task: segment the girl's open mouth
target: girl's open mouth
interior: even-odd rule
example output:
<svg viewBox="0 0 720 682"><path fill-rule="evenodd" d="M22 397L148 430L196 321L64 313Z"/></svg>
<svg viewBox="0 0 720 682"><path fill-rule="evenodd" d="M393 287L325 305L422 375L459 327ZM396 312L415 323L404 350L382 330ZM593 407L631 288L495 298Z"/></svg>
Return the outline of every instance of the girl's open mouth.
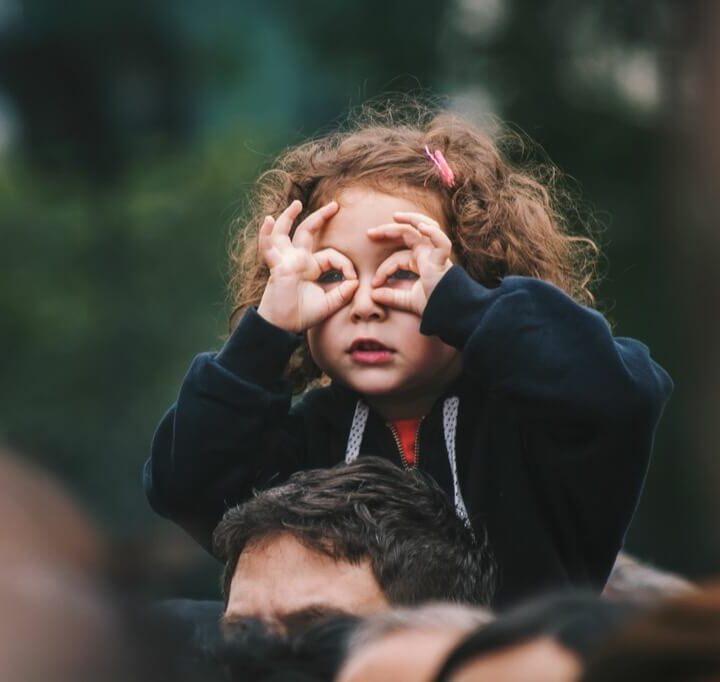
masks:
<svg viewBox="0 0 720 682"><path fill-rule="evenodd" d="M363 338L355 340L350 347L349 352L353 361L359 364L368 365L378 365L385 364L391 361L395 351L374 339Z"/></svg>

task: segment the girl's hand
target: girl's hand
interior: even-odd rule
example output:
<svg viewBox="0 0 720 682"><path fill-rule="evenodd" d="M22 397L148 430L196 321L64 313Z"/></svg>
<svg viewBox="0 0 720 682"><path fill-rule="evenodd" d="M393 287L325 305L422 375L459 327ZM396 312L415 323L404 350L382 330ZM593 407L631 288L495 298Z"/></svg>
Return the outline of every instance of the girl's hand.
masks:
<svg viewBox="0 0 720 682"><path fill-rule="evenodd" d="M313 246L316 234L338 210L338 204L333 201L312 213L299 225L291 240L290 233L294 222L302 210L302 203L296 200L291 203L275 221L270 215L266 217L260 229L258 242L259 254L271 271L257 312L269 322L287 331L302 332L324 320L350 301L358 285L357 276L351 262L334 249L326 249L313 253Z"/></svg>
<svg viewBox="0 0 720 682"><path fill-rule="evenodd" d="M419 213L398 212L394 214L396 223L369 228L368 235L371 239L402 241L407 249L395 252L380 265L372 283L373 289L372 298L380 304L422 315L429 297L437 283L452 266L450 258L452 249L451 241L438 224L429 217Z"/></svg>

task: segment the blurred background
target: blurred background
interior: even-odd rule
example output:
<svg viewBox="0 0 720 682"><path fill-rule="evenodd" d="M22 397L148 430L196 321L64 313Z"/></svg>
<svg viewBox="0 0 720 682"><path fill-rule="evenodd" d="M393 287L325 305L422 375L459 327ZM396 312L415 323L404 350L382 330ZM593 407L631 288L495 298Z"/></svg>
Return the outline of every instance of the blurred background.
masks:
<svg viewBox="0 0 720 682"><path fill-rule="evenodd" d="M641 338L676 380L676 390L657 435L656 451L645 493L628 538L628 549L647 560L697 579L720 573L720 315L720 225L720 7L699 0L614 2L599 0L368 0L242 1L80 0L0 0L0 441L57 474L130 555L140 551L175 574L155 587L160 593L215 597L219 567L190 541L148 509L139 478L156 422L173 400L194 353L218 347L227 328L225 251L230 227L256 174L284 147L337 121L351 107L381 93L421 92L445 97L450 107L481 123L496 115L530 135L566 173L603 228L599 236L605 252L599 302L620 335Z"/></svg>

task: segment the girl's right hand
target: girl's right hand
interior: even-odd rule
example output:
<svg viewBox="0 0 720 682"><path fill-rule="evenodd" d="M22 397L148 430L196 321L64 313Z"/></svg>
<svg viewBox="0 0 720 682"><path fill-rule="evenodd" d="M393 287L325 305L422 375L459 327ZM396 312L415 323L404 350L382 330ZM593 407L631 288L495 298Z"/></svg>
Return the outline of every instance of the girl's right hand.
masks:
<svg viewBox="0 0 720 682"><path fill-rule="evenodd" d="M323 321L350 301L358 285L357 276L351 261L334 249L326 249L312 253L316 234L338 210L338 204L333 201L323 206L308 216L296 229L291 240L290 235L293 224L302 210L302 203L295 199L275 221L270 215L266 217L259 231L259 255L270 269L270 275L257 312L269 322L287 331L299 333ZM326 283L321 280L324 273L328 273Z"/></svg>

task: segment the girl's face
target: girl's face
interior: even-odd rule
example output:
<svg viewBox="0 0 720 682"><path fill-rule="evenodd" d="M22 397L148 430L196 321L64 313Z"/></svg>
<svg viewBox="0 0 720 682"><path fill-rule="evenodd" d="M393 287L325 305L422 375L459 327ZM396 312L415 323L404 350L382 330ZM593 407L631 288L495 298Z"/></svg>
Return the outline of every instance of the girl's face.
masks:
<svg viewBox="0 0 720 682"><path fill-rule="evenodd" d="M359 285L352 300L333 315L307 332L308 343L314 361L327 375L361 393L388 419L420 416L427 412L436 398L461 370L460 352L437 338L420 334L420 316L380 305L373 300L371 283L378 268L393 252L406 247L393 241L371 241L367 235L368 228L394 222L394 211L408 211L424 213L443 226L444 221L439 203L430 195L421 204L409 193L405 196L393 196L362 187L354 187L342 191L336 199L341 207L319 235L315 250L332 248L342 253L352 262L358 277ZM385 286L410 287L415 276L410 272L389 279Z"/></svg>

